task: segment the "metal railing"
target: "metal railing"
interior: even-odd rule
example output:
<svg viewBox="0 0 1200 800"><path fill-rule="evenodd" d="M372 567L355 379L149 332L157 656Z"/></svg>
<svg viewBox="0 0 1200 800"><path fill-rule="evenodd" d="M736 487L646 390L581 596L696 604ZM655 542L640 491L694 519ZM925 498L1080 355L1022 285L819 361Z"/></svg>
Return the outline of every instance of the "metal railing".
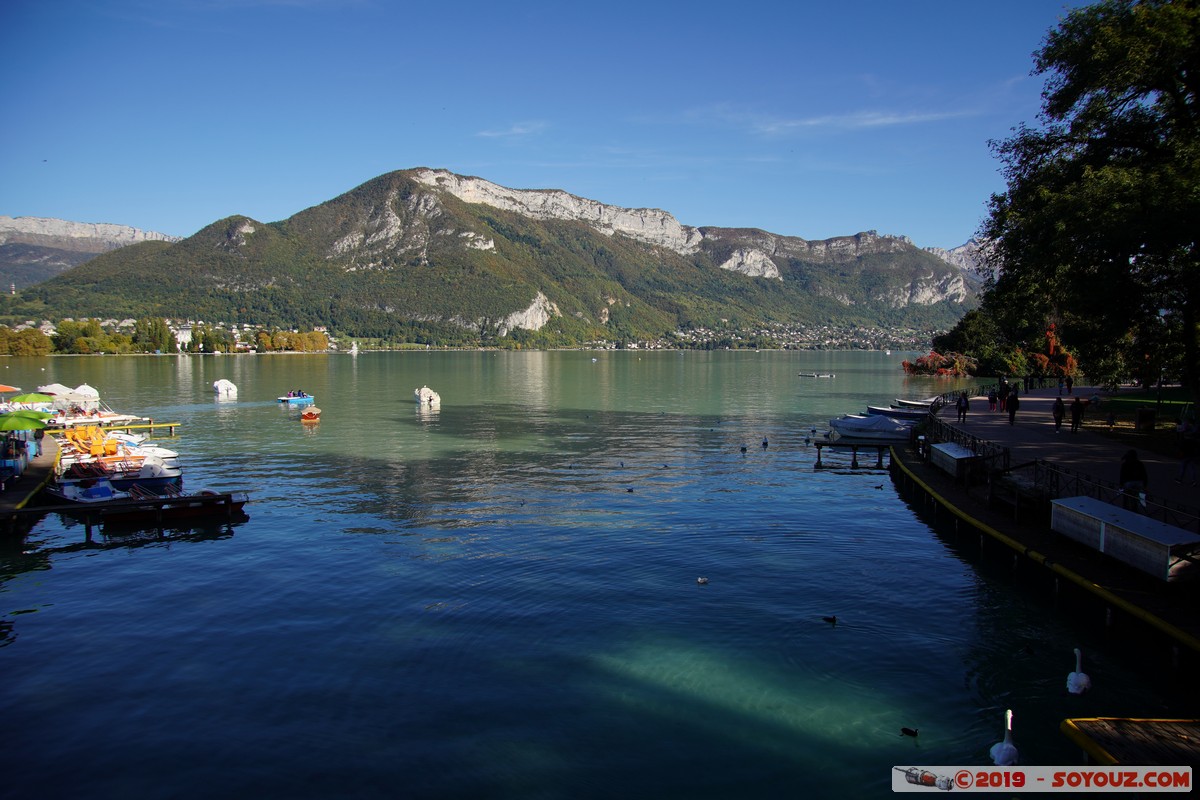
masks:
<svg viewBox="0 0 1200 800"><path fill-rule="evenodd" d="M983 439L956 427L931 414L924 425L928 444L947 442L957 444L971 450L991 470L1007 471L1010 466L1010 452L1008 448L991 441Z"/></svg>
<svg viewBox="0 0 1200 800"><path fill-rule="evenodd" d="M1043 460L1038 460L1035 465L1034 478L1036 488L1050 499L1058 499L1063 497L1086 496L1118 506L1124 506L1127 496L1118 484ZM1200 534L1200 509L1179 504L1146 492L1144 505L1137 499L1131 500L1142 514L1152 519Z"/></svg>

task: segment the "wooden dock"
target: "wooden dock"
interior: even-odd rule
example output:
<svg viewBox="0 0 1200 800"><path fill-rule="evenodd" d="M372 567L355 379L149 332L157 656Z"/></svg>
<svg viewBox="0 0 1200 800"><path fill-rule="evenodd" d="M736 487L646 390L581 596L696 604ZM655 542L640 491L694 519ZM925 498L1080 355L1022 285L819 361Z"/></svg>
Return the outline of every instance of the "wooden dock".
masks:
<svg viewBox="0 0 1200 800"><path fill-rule="evenodd" d="M856 470L862 468L859 459L859 451L875 452L876 459L873 469L878 470L884 470L884 452L890 453L893 443L879 440L857 440L847 437L840 437L840 439L814 442L817 454L815 469L829 469L834 467L822 461L822 449L827 448L834 450L851 450L851 469Z"/></svg>
<svg viewBox="0 0 1200 800"><path fill-rule="evenodd" d="M1063 720L1059 728L1071 741L1080 746L1090 763L1101 765L1152 766L1200 766L1200 720L1191 719L1080 718Z"/></svg>
<svg viewBox="0 0 1200 800"><path fill-rule="evenodd" d="M242 507L250 500L246 491L236 491L137 497L129 499L115 499L93 504L63 503L42 505L32 504L0 511L0 517L11 523L23 517L40 517L50 513L68 514L83 521L87 535L90 536L92 527L100 523L137 524L159 528L171 523L209 519L232 521L246 518Z"/></svg>
<svg viewBox="0 0 1200 800"><path fill-rule="evenodd" d="M9 480L0 494L0 531L22 536L37 519L49 513L66 513L82 519L90 539L92 526L105 522L142 524L147 527L162 527L167 524L191 520L213 519L231 521L244 517L243 507L249 498L245 491L165 495L107 501L93 506L82 504L43 504L35 501L41 491L53 478L59 451L57 440L52 435L42 438L42 452L28 463L22 475ZM156 423L157 427L174 427L180 423ZM140 425L118 425L112 427L150 427Z"/></svg>

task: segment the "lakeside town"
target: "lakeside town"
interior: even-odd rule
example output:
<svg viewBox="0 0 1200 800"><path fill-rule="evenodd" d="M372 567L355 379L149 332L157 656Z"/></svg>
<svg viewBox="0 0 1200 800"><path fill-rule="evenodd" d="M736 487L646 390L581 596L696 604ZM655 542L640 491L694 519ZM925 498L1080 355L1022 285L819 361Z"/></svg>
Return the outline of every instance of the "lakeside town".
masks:
<svg viewBox="0 0 1200 800"><path fill-rule="evenodd" d="M458 348L435 342L397 343L348 336L331 331L327 326L314 326L311 331L268 329L256 325L196 320L145 320L125 319L83 320L65 319L59 322L29 320L8 329L13 345L0 351L16 355L60 353L89 354L144 352L202 352L232 354L254 352L296 351L307 352L348 351L357 341L359 349ZM907 328L886 329L868 326L796 323L781 323L749 329L701 327L675 330L670 336L639 340L591 340L576 346L591 349L709 349L879 350L926 351L938 331ZM522 350L522 344L502 338L489 346Z"/></svg>

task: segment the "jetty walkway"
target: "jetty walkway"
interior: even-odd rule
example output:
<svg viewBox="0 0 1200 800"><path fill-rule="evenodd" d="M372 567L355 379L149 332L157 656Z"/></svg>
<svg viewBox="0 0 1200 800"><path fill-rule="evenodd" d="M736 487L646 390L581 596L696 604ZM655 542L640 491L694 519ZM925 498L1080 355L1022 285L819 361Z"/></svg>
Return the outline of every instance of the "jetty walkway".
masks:
<svg viewBox="0 0 1200 800"><path fill-rule="evenodd" d="M1056 607L1065 602L1083 611L1085 621L1157 666L1169 685L1187 687L1200 661L1200 564L1188 561L1179 579L1167 582L1050 530L1049 499L1030 487L1025 506L998 498L996 485L1006 473L1028 472L1030 463L1049 464L1072 473L1061 494L1091 494L1112 497L1117 485L1122 455L1133 448L1147 467L1147 499L1169 519L1194 534L1200 521L1200 488L1176 480L1181 459L1138 447L1136 434L1118 437L1082 429L1071 434L1069 415L1056 433L1051 412L1058 386L1021 393L1019 408L1011 425L1008 412L989 411L986 396L972 396L966 422L959 422L952 404L938 409L935 439L962 438L989 455L1007 450L1004 467L993 463L973 474L954 475L931 463L928 446L892 448L892 472L898 487L921 512L931 514L938 531L950 530L949 543L977 553L980 560L1000 564L1035 591L1053 592ZM1160 720L1067 719L1060 728L1094 764L1200 764L1200 720ZM1074 387L1085 400L1099 394L1101 405L1086 412L1093 428L1106 420L1105 393L1092 387Z"/></svg>
<svg viewBox="0 0 1200 800"><path fill-rule="evenodd" d="M925 455L912 448L893 448L893 468L898 470L897 481L917 484L957 521L990 536L990 547L1032 560L1036 569L1051 571L1056 584L1066 582L1084 590L1106 607L1105 618L1111 624L1114 611L1152 627L1169 638L1176 653L1190 652L1191 663L1200 665L1200 565L1190 564L1192 574L1168 583L1050 530L1049 502L1031 489L1024 509L1011 501L999 502L994 481L998 471L993 468L987 479L964 480L934 466ZM1111 493L1117 486L1122 454L1134 448L1147 468L1149 497L1169 507L1172 518L1188 520L1189 514L1200 514L1200 489L1176 481L1180 459L1137 448L1135 439L1118 439L1083 429L1071 434L1068 420L1056 434L1051 409L1058 388L1033 389L1020 396L1020 406L1012 425L1007 412L989 411L986 397L973 397L965 423L958 423L953 406L942 406L937 418L956 434L965 434L1009 451L1008 465L1013 473L1029 470L1022 467L1038 460L1071 471L1082 486L1090 480L1107 484ZM1091 387L1074 387L1085 398L1104 393ZM1194 515L1190 526L1181 526L1196 534ZM1107 416L1102 403L1099 412Z"/></svg>
<svg viewBox="0 0 1200 800"><path fill-rule="evenodd" d="M57 442L53 436L46 435L41 441L41 451L39 455L30 460L20 476L10 477L4 480L3 489L0 493L0 519L11 519L12 512L25 508L51 479L59 450Z"/></svg>

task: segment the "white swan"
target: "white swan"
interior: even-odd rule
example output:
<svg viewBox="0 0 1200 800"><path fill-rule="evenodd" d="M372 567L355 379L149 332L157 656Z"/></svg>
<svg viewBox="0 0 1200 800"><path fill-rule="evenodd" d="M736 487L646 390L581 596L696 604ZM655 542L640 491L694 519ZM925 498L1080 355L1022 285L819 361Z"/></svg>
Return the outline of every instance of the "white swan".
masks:
<svg viewBox="0 0 1200 800"><path fill-rule="evenodd" d="M1010 766L1018 763L1018 750L1012 742L1012 712L1010 708L1006 713L1006 726L1003 741L997 743L992 746L989 752L994 764L1001 766Z"/></svg>
<svg viewBox="0 0 1200 800"><path fill-rule="evenodd" d="M1091 688L1091 680L1089 676L1081 670L1081 652L1079 648L1075 648L1074 652L1076 659L1076 664L1075 671L1068 675L1066 684L1068 692L1072 694L1082 694Z"/></svg>

